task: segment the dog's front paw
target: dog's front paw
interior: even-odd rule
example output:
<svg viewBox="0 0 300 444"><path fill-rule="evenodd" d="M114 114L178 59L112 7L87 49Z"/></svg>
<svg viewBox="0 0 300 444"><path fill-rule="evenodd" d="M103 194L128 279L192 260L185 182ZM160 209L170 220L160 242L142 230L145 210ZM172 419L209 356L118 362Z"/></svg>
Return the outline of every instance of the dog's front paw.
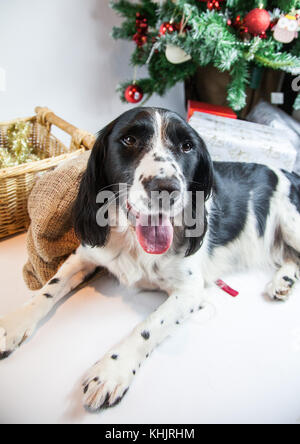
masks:
<svg viewBox="0 0 300 444"><path fill-rule="evenodd" d="M30 321L26 322L26 321L22 316L17 313L0 319L0 360L7 358L14 351L28 338L31 336L35 329L35 324L33 325Z"/></svg>
<svg viewBox="0 0 300 444"><path fill-rule="evenodd" d="M103 358L91 368L84 379L83 385L84 399L84 406L91 411L97 411L103 408L114 406L120 402L126 393L137 371L134 365L128 360L115 353L107 354L104 358Z"/></svg>
<svg viewBox="0 0 300 444"><path fill-rule="evenodd" d="M281 277L276 277L273 281L268 284L267 288L267 292L269 295L271 299L276 300L282 301L286 301L288 300L291 293L292 293L295 282L295 279L293 279L288 276L285 276Z"/></svg>

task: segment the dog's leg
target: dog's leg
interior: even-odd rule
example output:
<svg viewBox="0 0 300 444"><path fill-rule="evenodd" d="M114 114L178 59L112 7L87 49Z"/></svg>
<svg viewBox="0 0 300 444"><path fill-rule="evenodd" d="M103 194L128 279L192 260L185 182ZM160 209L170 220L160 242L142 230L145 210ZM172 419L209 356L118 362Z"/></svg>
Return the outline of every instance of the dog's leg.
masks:
<svg viewBox="0 0 300 444"><path fill-rule="evenodd" d="M299 264L293 261L287 261L276 273L272 281L268 284L267 288L267 292L271 298L277 300L286 301L289 297L297 280L299 279Z"/></svg>
<svg viewBox="0 0 300 444"><path fill-rule="evenodd" d="M150 355L154 348L158 345L177 328L188 317L202 308L201 302L203 301L203 285L195 281L193 285L186 286L171 293L166 302L162 305L145 321L136 327L130 335L123 341L113 348L98 362L90 369L83 380L84 404L90 411L96 411L103 407L109 407L118 403L125 394L144 360Z"/></svg>
<svg viewBox="0 0 300 444"><path fill-rule="evenodd" d="M55 277L48 282L31 300L14 312L5 316L0 319L0 359L6 358L29 337L33 334L38 324L50 311L56 303L83 282L87 277L95 271L96 266L83 259L78 251L69 257L59 270Z"/></svg>

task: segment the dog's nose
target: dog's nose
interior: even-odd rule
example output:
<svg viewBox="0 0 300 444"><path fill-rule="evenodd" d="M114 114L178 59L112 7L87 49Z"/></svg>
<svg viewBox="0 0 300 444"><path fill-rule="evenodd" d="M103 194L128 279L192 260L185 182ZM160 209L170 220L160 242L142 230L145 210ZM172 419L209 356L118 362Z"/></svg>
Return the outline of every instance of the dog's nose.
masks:
<svg viewBox="0 0 300 444"><path fill-rule="evenodd" d="M157 178L154 178L147 183L145 188L150 196L152 192L167 192L170 194L174 193L174 195L175 201L179 196L179 192L180 194L181 188L180 183L178 179L174 177L170 178L165 178L161 179Z"/></svg>

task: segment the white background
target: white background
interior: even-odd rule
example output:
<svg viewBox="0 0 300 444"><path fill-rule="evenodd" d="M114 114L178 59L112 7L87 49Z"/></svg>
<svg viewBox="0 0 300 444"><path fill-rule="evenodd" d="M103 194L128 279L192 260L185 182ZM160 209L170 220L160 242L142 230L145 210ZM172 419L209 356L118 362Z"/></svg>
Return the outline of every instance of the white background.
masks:
<svg viewBox="0 0 300 444"><path fill-rule="evenodd" d="M117 407L97 415L89 415L81 408L80 378L87 369L163 301L163 296L149 293L141 294L121 288L112 280L104 279L78 292L58 308L41 327L36 335L9 359L0 363L0 423L187 423L246 423L250 422L287 423L300 423L300 292L298 286L292 299L286 304L269 302L262 294L270 274L256 271L224 278L242 294L235 300L216 288L211 291L212 305L185 325L180 327L177 334L162 345L144 365L122 403ZM120 104L115 88L117 82L132 77L132 69L127 66L133 44L125 42L114 42L109 36L112 26L119 22L104 0L0 0L0 66L6 70L7 90L0 93L0 121L32 114L35 105L46 105L67 120L94 133L128 107ZM19 236L0 243L0 315L5 314L27 300L30 294L23 283L21 269L26 259L25 236ZM163 99L153 98L149 104L167 107L184 114L183 88L179 85Z"/></svg>
<svg viewBox="0 0 300 444"><path fill-rule="evenodd" d="M0 66L6 70L6 92L0 92L0 121L32 114L36 105L47 106L59 115L79 127L95 132L130 107L121 103L115 89L119 82L133 79L133 70L129 65L129 59L135 43L123 41L114 41L110 36L113 26L121 23L118 17L109 7L107 0L0 0ZM147 104L166 107L184 114L184 98L182 85L178 85L163 98L153 97ZM138 75L142 76L143 72L139 70Z"/></svg>

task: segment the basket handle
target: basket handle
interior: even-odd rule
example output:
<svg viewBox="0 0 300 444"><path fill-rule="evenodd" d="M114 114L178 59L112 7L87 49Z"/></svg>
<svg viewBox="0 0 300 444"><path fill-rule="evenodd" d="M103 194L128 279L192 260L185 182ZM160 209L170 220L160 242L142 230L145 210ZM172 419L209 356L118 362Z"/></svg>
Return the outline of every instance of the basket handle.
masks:
<svg viewBox="0 0 300 444"><path fill-rule="evenodd" d="M59 117L55 115L55 113L49 109L45 107L36 107L35 111L37 114L37 121L41 124L46 126L53 124L59 128L64 131L72 137L72 142L75 146L79 148L83 146L88 150L92 149L96 140L95 136L88 132L77 128Z"/></svg>

